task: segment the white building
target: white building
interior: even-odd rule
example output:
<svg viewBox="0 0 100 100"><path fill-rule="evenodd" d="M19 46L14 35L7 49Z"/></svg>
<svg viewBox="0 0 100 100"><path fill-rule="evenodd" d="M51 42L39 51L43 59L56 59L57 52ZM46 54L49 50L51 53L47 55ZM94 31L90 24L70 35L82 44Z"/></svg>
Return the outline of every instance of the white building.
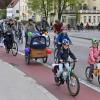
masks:
<svg viewBox="0 0 100 100"><path fill-rule="evenodd" d="M12 2L8 5L7 10L7 17L11 17L16 18L16 17L20 19L18 20L27 20L29 17L30 16L28 12L27 2L26 1L28 0L12 0Z"/></svg>
<svg viewBox="0 0 100 100"><path fill-rule="evenodd" d="M84 0L83 4L82 2L82 7L78 12L79 20L78 18L78 23L81 23L82 22L85 27L87 23L92 26L97 26L100 22L100 0ZM61 20L66 26L68 23L74 27L77 23L76 22L76 17L77 19L75 9L71 10L72 9L68 9L64 11L62 15Z"/></svg>

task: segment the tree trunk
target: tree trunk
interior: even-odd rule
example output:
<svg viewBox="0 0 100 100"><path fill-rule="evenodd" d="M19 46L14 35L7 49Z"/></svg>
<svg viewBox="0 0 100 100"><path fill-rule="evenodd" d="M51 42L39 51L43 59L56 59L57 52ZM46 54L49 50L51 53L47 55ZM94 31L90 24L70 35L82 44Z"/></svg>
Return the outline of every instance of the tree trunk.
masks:
<svg viewBox="0 0 100 100"><path fill-rule="evenodd" d="M58 19L60 22L61 18L61 0L58 0Z"/></svg>

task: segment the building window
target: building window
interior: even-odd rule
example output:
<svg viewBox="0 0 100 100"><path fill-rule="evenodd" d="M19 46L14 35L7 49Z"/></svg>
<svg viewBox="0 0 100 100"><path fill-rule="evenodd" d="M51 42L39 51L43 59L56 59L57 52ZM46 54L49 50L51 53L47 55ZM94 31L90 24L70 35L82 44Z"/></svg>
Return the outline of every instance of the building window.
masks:
<svg viewBox="0 0 100 100"><path fill-rule="evenodd" d="M100 16L98 16L98 24L100 21Z"/></svg>
<svg viewBox="0 0 100 100"><path fill-rule="evenodd" d="M66 23L66 16L62 16L62 22Z"/></svg>
<svg viewBox="0 0 100 100"><path fill-rule="evenodd" d="M91 23L91 16L89 16L88 22Z"/></svg>
<svg viewBox="0 0 100 100"><path fill-rule="evenodd" d="M88 10L88 5L87 4L83 4L83 10Z"/></svg>
<svg viewBox="0 0 100 100"><path fill-rule="evenodd" d="M16 13L19 13L19 10L16 10Z"/></svg>
<svg viewBox="0 0 100 100"><path fill-rule="evenodd" d="M87 18L88 17L84 16L84 23L86 23Z"/></svg>
<svg viewBox="0 0 100 100"><path fill-rule="evenodd" d="M96 16L93 16L93 23L96 23Z"/></svg>
<svg viewBox="0 0 100 100"><path fill-rule="evenodd" d="M95 7L94 5L93 10L96 10L96 6Z"/></svg>

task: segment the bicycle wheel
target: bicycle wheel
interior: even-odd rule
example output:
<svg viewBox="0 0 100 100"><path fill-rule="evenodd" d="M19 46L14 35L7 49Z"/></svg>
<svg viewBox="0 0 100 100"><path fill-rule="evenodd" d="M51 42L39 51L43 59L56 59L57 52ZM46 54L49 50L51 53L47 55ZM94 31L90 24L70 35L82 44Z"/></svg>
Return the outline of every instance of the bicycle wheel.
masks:
<svg viewBox="0 0 100 100"><path fill-rule="evenodd" d="M100 75L98 75L98 81L100 85Z"/></svg>
<svg viewBox="0 0 100 100"><path fill-rule="evenodd" d="M46 42L48 48L50 45L50 38L49 35L46 39Z"/></svg>
<svg viewBox="0 0 100 100"><path fill-rule="evenodd" d="M94 79L91 77L90 78L90 73L91 67L88 66L85 71L85 74L88 81L90 82Z"/></svg>
<svg viewBox="0 0 100 100"><path fill-rule="evenodd" d="M58 63L58 51L57 47L54 51L54 59L55 63Z"/></svg>
<svg viewBox="0 0 100 100"><path fill-rule="evenodd" d="M66 81L68 88L69 92L71 95L72 96L77 96L79 92L80 88L80 84L77 76L73 73L72 74L71 72L70 77L68 77L68 79Z"/></svg>
<svg viewBox="0 0 100 100"><path fill-rule="evenodd" d="M23 37L21 37L21 44L23 44Z"/></svg>
<svg viewBox="0 0 100 100"><path fill-rule="evenodd" d="M10 49L9 49L5 46L6 53L9 53Z"/></svg>
<svg viewBox="0 0 100 100"><path fill-rule="evenodd" d="M60 86L61 85L61 81L59 77L58 79L58 77L54 75L54 80L57 86Z"/></svg>
<svg viewBox="0 0 100 100"><path fill-rule="evenodd" d="M49 57L44 57L43 59L42 57L43 63L46 63L48 58Z"/></svg>
<svg viewBox="0 0 100 100"><path fill-rule="evenodd" d="M16 42L14 40L13 44L12 49L11 48L13 56L16 56L18 53L18 46Z"/></svg>

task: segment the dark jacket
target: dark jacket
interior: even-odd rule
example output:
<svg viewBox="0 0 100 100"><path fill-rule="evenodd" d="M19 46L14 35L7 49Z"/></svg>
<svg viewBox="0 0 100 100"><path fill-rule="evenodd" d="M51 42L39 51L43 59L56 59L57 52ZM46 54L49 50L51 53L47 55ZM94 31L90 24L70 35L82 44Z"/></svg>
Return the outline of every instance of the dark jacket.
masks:
<svg viewBox="0 0 100 100"><path fill-rule="evenodd" d="M48 27L50 27L47 21L46 20L42 20L41 23L41 28L45 30L47 30Z"/></svg>
<svg viewBox="0 0 100 100"><path fill-rule="evenodd" d="M59 53L58 56L59 62L61 59L65 62L68 61L68 57L73 58L71 59L76 60L77 59L73 53L71 52L70 48L66 49L63 48Z"/></svg>

